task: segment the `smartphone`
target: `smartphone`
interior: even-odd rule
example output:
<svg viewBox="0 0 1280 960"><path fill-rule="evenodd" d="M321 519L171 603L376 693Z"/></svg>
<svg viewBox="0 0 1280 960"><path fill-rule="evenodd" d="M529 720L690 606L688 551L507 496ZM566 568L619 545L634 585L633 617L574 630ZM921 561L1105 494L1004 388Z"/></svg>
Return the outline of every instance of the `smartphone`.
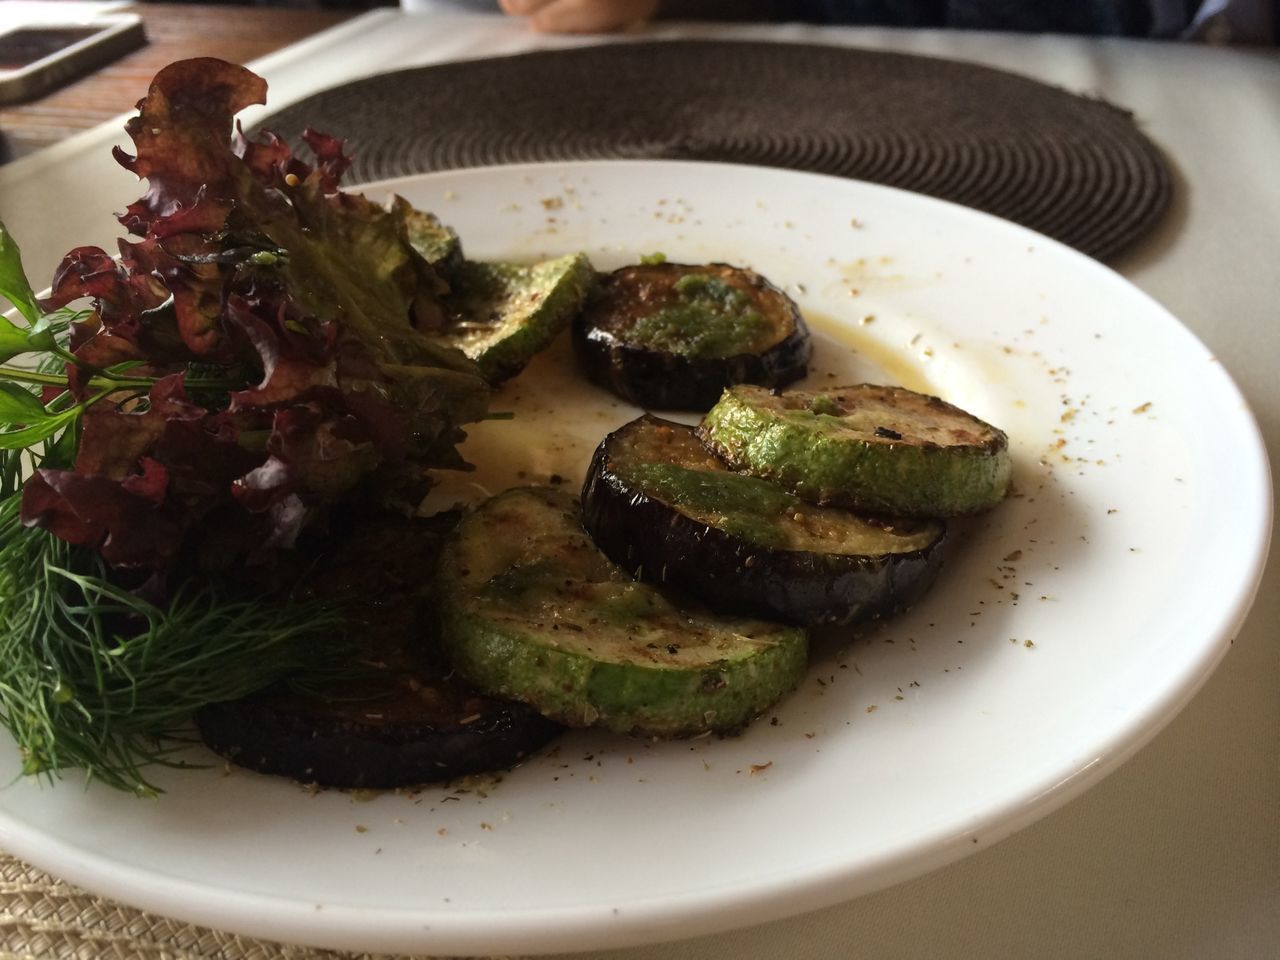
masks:
<svg viewBox="0 0 1280 960"><path fill-rule="evenodd" d="M7 28L0 27L0 103L14 103L34 99L79 76L120 57L147 42L141 18L135 15L98 16L86 22L27 23Z"/></svg>

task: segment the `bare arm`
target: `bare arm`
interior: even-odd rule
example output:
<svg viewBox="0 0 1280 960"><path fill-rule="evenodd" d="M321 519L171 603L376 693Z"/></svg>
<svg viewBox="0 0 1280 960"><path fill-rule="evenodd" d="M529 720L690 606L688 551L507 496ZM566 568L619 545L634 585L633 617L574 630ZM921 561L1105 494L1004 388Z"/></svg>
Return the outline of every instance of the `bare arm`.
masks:
<svg viewBox="0 0 1280 960"><path fill-rule="evenodd" d="M768 20L787 19L788 5L780 0L498 0L502 10L511 15L527 17L533 28L544 32L575 33L608 32L622 29L659 18L697 20Z"/></svg>
<svg viewBox="0 0 1280 960"><path fill-rule="evenodd" d="M501 9L508 14L527 17L531 26L537 30L546 32L573 33L607 32L621 29L653 19L658 10L660 0L500 0Z"/></svg>

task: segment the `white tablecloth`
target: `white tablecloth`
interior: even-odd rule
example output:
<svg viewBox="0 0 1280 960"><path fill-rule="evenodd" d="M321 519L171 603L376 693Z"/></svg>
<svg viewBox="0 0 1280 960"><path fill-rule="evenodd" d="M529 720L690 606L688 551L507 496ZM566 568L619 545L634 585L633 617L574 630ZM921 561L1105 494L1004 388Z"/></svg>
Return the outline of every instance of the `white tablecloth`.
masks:
<svg viewBox="0 0 1280 960"><path fill-rule="evenodd" d="M1128 764L1082 797L1012 838L927 876L847 904L757 928L674 944L592 954L626 960L905 958L1259 958L1280 956L1280 562L1272 560L1251 616L1219 669L1186 710ZM880 29L671 25L648 31L645 37L716 36L838 43L973 61L1023 74L1126 107L1171 159L1179 186L1176 204L1160 231L1115 267L1166 306L1203 340L1238 381L1261 425L1273 459L1280 442L1280 53L1139 41ZM270 81L273 108L343 80L387 69L598 40L536 37L517 22L491 16L437 15L408 18L390 11L373 13L254 64ZM137 196L137 181L110 162L105 146L122 138L116 123L0 169L0 216L22 242L31 277L42 281L72 244L111 244L117 234L111 215Z"/></svg>

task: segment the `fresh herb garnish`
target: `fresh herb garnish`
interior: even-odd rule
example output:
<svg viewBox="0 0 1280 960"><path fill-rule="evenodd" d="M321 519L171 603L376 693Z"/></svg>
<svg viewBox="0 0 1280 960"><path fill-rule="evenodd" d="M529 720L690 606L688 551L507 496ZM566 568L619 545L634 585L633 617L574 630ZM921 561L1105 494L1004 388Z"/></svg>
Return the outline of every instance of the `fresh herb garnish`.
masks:
<svg viewBox="0 0 1280 960"><path fill-rule="evenodd" d="M30 291L15 245L6 234L0 247L1 287L28 323L0 326L0 359L33 353L63 361L60 374L0 367L3 447L31 447L76 425L80 434L71 465L39 464L24 487L22 519L74 544L95 548L112 567L150 571L163 588L181 562L204 570L267 559L351 497L407 512L427 493L430 468L458 467L459 425L485 416L489 390L474 364L435 336L445 283L406 239L415 213L403 202L388 209L337 187L348 161L338 140L309 131L305 137L316 159L307 164L271 134L253 143L233 131L235 112L265 99L265 83L246 69L210 59L178 62L160 71L128 127L137 155L116 154L123 165L148 181L148 190L120 219L138 240L121 241L119 258L97 248L79 247L65 257L43 302ZM61 344L48 312L88 297L93 305L86 314L64 325L69 338Z"/></svg>
<svg viewBox="0 0 1280 960"><path fill-rule="evenodd" d="M490 392L476 365L438 339L445 281L408 241L423 217L401 200L387 209L337 186L349 163L338 140L308 130L304 138L315 159L307 163L271 134L250 143L232 125L239 109L265 101L265 81L240 66L194 59L161 70L128 127L137 155L116 151L118 161L149 184L120 219L134 238L120 241L118 257L92 246L73 249L59 265L47 297L38 298L23 269L18 246L0 224L0 295L17 309L13 320L0 317L0 718L23 750L24 772L52 777L70 767L121 789L150 793L143 766L170 761L173 736L202 704L244 696L304 667L331 671L346 643L334 604L283 593L266 572L280 551L358 501L363 511L411 511L428 490L431 469L459 467L460 425L485 417ZM219 576L238 570L234 590Z"/></svg>
<svg viewBox="0 0 1280 960"><path fill-rule="evenodd" d="M92 551L65 543L45 531L21 526L16 497L0 503L0 722L12 733L22 753L24 773L51 778L68 768L80 768L87 778L145 796L157 792L142 770L147 764L168 764L193 712L204 704L242 697L282 677L303 670L321 670L343 651L341 609L315 600L236 598L211 584L188 583L161 607L118 585L104 561Z"/></svg>

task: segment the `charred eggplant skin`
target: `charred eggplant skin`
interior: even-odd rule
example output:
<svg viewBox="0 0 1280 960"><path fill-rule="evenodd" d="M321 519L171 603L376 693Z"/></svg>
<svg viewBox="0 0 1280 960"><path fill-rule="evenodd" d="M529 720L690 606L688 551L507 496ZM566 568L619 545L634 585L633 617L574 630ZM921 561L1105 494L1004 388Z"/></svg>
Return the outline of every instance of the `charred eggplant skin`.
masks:
<svg viewBox="0 0 1280 960"><path fill-rule="evenodd" d="M627 401L646 409L704 411L711 408L726 387L743 382L778 388L805 376L812 349L810 334L797 305L783 292L754 271L719 263L700 265L648 263L625 267L604 276L588 307L574 321L573 338L580 361L589 379ZM742 349L707 349L685 354L635 339L636 323L671 305L678 296L677 286L690 280L722 284L746 298L768 329Z"/></svg>
<svg viewBox="0 0 1280 960"><path fill-rule="evenodd" d="M211 749L241 767L328 787L359 789L391 789L453 779L462 776L508 768L531 754L562 730L524 705L487 700L480 712L441 723L384 725L360 720L356 712L314 714L298 711L294 698L262 695L247 700L206 706L196 716L201 737ZM376 713L377 701L355 706Z"/></svg>
<svg viewBox="0 0 1280 960"><path fill-rule="evenodd" d="M437 559L440 541L453 526L453 517L414 521L399 518L356 521L354 532L335 534L330 549L307 575L300 589L315 594L354 598L347 610L355 664L320 690L294 691L284 683L239 700L207 705L195 717L200 736L210 748L236 765L327 787L389 789L442 781L465 775L509 768L558 734L562 729L525 705L483 696L453 677L436 647L427 582Z"/></svg>
<svg viewBox="0 0 1280 960"><path fill-rule="evenodd" d="M682 448L695 441L690 427L645 415L609 435L595 451L582 494L584 527L607 556L638 578L676 585L713 607L792 622L804 626L843 625L889 615L913 604L930 588L943 564L946 547L945 525L936 522L920 548L902 552L858 555L778 548L686 514L656 492L628 479L622 461L639 434L668 433ZM770 481L741 479L767 485Z"/></svg>

